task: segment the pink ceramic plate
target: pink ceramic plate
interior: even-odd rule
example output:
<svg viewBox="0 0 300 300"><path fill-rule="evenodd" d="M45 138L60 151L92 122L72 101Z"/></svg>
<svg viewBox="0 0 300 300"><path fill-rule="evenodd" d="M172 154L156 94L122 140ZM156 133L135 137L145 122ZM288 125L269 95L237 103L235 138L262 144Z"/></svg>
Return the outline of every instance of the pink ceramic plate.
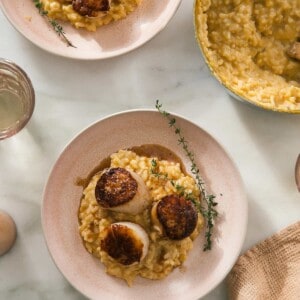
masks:
<svg viewBox="0 0 300 300"><path fill-rule="evenodd" d="M102 59L117 56L125 53L137 48L147 42L164 28L175 13L180 4L181 0L144 0L137 10L130 14L127 18L100 28L94 34L85 30L78 30L67 23L62 22L61 24L67 36L77 48L67 47L65 43L61 40L47 23L47 21L40 16L32 0L20 0L16 1L8 0L0 0L0 6L8 19L18 31L35 44L45 50L62 56L79 59Z"/></svg>
<svg viewBox="0 0 300 300"><path fill-rule="evenodd" d="M92 125L77 136L65 149L54 166L45 189L42 212L42 222L47 245L56 265L73 286L88 297L94 299L120 299L124 300L169 299L197 299L210 291L223 280L232 267L240 252L244 240L247 223L247 203L240 175L233 163L221 146L205 131L180 116L176 116L178 124L194 152L196 161L207 184L208 189L217 196L218 208L220 215L216 225L216 238L211 251L203 252L204 238L204 233L197 238L185 264L184 270L176 269L166 278L158 281L145 279L138 277L131 289L123 280L107 275L101 262L88 253L84 247L78 231L77 211L83 189L75 184L77 178L85 178L98 165L100 161L119 149L127 148L144 144L159 144L173 150L182 160L185 165L190 166L172 130L168 125L166 119L156 111L134 110L110 116Z"/></svg>

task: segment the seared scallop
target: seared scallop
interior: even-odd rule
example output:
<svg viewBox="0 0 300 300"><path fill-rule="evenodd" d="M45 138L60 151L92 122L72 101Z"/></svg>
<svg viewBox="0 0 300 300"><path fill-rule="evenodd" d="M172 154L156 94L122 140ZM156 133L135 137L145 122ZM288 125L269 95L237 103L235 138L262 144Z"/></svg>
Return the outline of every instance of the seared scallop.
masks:
<svg viewBox="0 0 300 300"><path fill-rule="evenodd" d="M140 225L130 222L117 222L119 223L114 223L105 229L104 237L101 241L101 249L107 253L108 255L121 264L126 265L130 265L142 261L147 254L149 245L149 240L148 236L146 232Z"/></svg>
<svg viewBox="0 0 300 300"><path fill-rule="evenodd" d="M94 17L98 16L99 11L100 12L105 12L109 10L110 8L110 0L72 0L72 5L73 9L81 15L83 16Z"/></svg>
<svg viewBox="0 0 300 300"><path fill-rule="evenodd" d="M173 240L179 240L183 239L187 237L193 232L196 227L198 218L198 214L195 207L191 201L184 198L184 197L176 195L169 195L164 197L154 205L151 211L151 215L152 221L156 229L169 238Z"/></svg>
<svg viewBox="0 0 300 300"><path fill-rule="evenodd" d="M96 185L95 192L95 196L98 203L102 208L124 213L137 214L145 209L149 205L150 197L149 193L142 179L139 175L131 171L127 170L123 168L110 168L104 170L101 175Z"/></svg>

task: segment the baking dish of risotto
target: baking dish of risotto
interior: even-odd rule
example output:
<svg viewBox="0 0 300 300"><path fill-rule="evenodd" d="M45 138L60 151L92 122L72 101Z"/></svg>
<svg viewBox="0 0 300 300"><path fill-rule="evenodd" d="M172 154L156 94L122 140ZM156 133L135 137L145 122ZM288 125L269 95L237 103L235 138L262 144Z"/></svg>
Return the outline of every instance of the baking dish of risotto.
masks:
<svg viewBox="0 0 300 300"><path fill-rule="evenodd" d="M290 0L272 0L268 1L254 0L227 0L225 5L221 0L196 0L194 10L196 37L208 66L213 74L236 98L269 110L292 113L300 113L300 42L300 1Z"/></svg>
<svg viewBox="0 0 300 300"><path fill-rule="evenodd" d="M238 171L231 159L215 139L195 124L177 115L176 121L195 156L195 160L208 190L216 196L218 215L215 223L212 250L204 252L206 225L205 219L195 208L199 203L203 205L203 200L190 170L191 165L172 130L162 115L154 110L133 110L110 116L95 123L80 133L64 150L54 165L45 188L42 210L42 223L47 246L56 265L69 282L87 297L93 299L186 299L197 299L203 296L222 281L233 265L240 252L247 227L247 203L243 185Z"/></svg>

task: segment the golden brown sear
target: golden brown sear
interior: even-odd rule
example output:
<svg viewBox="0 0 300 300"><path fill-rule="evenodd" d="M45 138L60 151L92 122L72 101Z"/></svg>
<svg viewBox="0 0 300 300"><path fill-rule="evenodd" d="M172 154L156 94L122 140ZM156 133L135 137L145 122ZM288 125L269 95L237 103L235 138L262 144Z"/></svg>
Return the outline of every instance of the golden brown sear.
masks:
<svg viewBox="0 0 300 300"><path fill-rule="evenodd" d="M138 187L138 183L126 169L120 168L111 168L104 171L98 181L96 185L95 192L95 196L98 204L104 208L110 208L115 207L128 202L136 195Z"/></svg>
<svg viewBox="0 0 300 300"><path fill-rule="evenodd" d="M109 10L110 8L110 1L108 0L72 0L72 5L73 9L81 15L84 16L92 17L96 17L98 14L98 12L104 12Z"/></svg>
<svg viewBox="0 0 300 300"><path fill-rule="evenodd" d="M191 201L188 200L181 196L175 195L169 195L162 198L157 205L157 216L162 226L167 237L174 240L179 240L188 237L194 230L196 228L198 217L197 211Z"/></svg>
<svg viewBox="0 0 300 300"><path fill-rule="evenodd" d="M136 237L135 233L131 229L126 226L117 223L113 224L106 229L106 234L105 238L101 242L101 249L103 250L110 256L120 263L124 265L129 265L140 261L142 257L143 253L143 248L144 246L141 240Z"/></svg>

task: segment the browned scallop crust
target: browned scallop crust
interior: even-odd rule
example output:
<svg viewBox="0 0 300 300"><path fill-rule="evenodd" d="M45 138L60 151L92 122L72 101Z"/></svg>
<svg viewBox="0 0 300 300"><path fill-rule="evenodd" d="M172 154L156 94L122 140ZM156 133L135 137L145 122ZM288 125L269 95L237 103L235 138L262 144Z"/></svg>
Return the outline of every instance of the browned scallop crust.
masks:
<svg viewBox="0 0 300 300"><path fill-rule="evenodd" d="M197 212L194 206L191 201L187 200L183 197L176 195L168 195L160 200L157 206L157 216L159 220L162 225L166 235L171 239L175 240L179 240L188 237L194 230L197 224L198 216Z"/></svg>
<svg viewBox="0 0 300 300"><path fill-rule="evenodd" d="M72 0L72 5L73 9L81 15L84 16L95 17L99 11L108 11L110 7L110 5L109 0Z"/></svg>
<svg viewBox="0 0 300 300"><path fill-rule="evenodd" d="M113 224L105 230L107 230L105 238L101 242L101 249L108 253L109 257L110 256L120 263L124 265L129 265L135 262L140 262L143 252L143 244L135 235L132 230L127 227L120 224Z"/></svg>
<svg viewBox="0 0 300 300"><path fill-rule="evenodd" d="M128 202L136 195L138 187L137 181L133 178L129 171L125 169L121 168L112 168L103 172L101 176L96 185L95 191L95 195L96 199L100 206L104 208L110 208L115 207Z"/></svg>

